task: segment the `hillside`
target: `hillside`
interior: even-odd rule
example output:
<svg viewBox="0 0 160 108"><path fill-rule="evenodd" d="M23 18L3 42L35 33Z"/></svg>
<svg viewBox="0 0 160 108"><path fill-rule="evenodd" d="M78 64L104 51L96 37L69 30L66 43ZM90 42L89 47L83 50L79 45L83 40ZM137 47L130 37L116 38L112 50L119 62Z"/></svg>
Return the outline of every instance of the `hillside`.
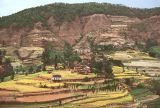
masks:
<svg viewBox="0 0 160 108"><path fill-rule="evenodd" d="M17 47L26 46L42 46L44 40L50 42L57 48L62 48L65 41L69 42L73 45L75 45L75 49L81 47L84 42L87 49L87 45L86 41L87 37L91 36L96 38L96 42L103 45L108 44L113 44L117 46L122 46L127 43L133 44L137 40L141 41L146 40L151 37L158 41L160 43L159 33L160 29L159 25L160 21L160 8L146 9L141 9L131 8L120 5L113 5L104 3L102 4L97 3L75 4L69 4L57 3L53 4L27 9L12 15L0 18L0 42L1 46L13 46Z"/></svg>

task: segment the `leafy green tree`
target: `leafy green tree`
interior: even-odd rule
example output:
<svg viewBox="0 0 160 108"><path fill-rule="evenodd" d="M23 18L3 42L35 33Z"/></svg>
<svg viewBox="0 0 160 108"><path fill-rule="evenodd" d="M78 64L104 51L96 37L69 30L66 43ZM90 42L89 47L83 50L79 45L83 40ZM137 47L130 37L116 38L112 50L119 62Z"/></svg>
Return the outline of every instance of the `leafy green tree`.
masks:
<svg viewBox="0 0 160 108"><path fill-rule="evenodd" d="M107 59L103 54L103 64L102 62L103 66L102 64L103 68L102 66L102 71L106 77L113 77L112 70L113 72L112 67L112 65L110 61L108 60Z"/></svg>
<svg viewBox="0 0 160 108"><path fill-rule="evenodd" d="M0 73L1 82L3 82L4 78L7 76L11 76L11 79L14 79L14 75L15 75L13 68L13 65L12 67L11 62L9 58L5 58L6 52L4 49L1 49L0 52L0 61L1 71L0 69L1 73L0 71L1 75ZM5 61L2 60L6 59L5 60Z"/></svg>
<svg viewBox="0 0 160 108"><path fill-rule="evenodd" d="M11 64L11 60L8 58L6 58L4 65L5 65L5 69L6 75L4 76L11 76L12 81L14 78L15 73L12 65Z"/></svg>
<svg viewBox="0 0 160 108"><path fill-rule="evenodd" d="M152 47L149 49L149 54L150 56L160 58L160 47L156 46Z"/></svg>
<svg viewBox="0 0 160 108"><path fill-rule="evenodd" d="M73 49L71 45L67 42L65 42L64 49L63 48L65 60L67 60L68 61L70 57L73 53Z"/></svg>
<svg viewBox="0 0 160 108"><path fill-rule="evenodd" d="M75 61L80 62L81 60L80 56L76 53L74 52L72 47L69 43L65 42L64 48L63 52L64 50L64 56L66 63L67 61L67 65L69 68L73 68L73 64Z"/></svg>
<svg viewBox="0 0 160 108"><path fill-rule="evenodd" d="M64 58L63 53L62 51L58 51L54 49L54 48L51 44L47 42L45 45L43 55L42 53L42 58L44 66L45 68L46 65L50 65L54 64L55 65L55 69L57 69L57 64L63 62L64 62ZM46 68L42 69L45 70L45 69Z"/></svg>
<svg viewBox="0 0 160 108"><path fill-rule="evenodd" d="M93 72L97 74L98 74L100 70L99 66L100 64L96 62L95 57L96 59L95 55L96 56L97 49L96 45L97 46L95 43L95 38L89 37L88 36L87 40L89 44L90 49L92 54L91 55L90 66L91 72ZM101 67L101 66L100 65L100 67Z"/></svg>
<svg viewBox="0 0 160 108"><path fill-rule="evenodd" d="M33 69L34 71L33 66L30 66L28 71L29 71L30 74L33 73Z"/></svg>
<svg viewBox="0 0 160 108"><path fill-rule="evenodd" d="M148 51L150 48L158 45L157 41L155 39L149 38L148 40L147 38L146 45L146 50Z"/></svg>
<svg viewBox="0 0 160 108"><path fill-rule="evenodd" d="M104 55L104 51L108 52L107 53L111 52L111 49L113 49L113 46L111 45L106 46L102 45L97 45L95 42L95 38L88 38L88 41L90 45L91 53L92 53L91 56L90 67L93 73L93 69L95 73L98 74L105 75L106 77L110 77L114 76L112 74L112 67L111 63ZM98 55L99 55L99 57L95 57Z"/></svg>
<svg viewBox="0 0 160 108"><path fill-rule="evenodd" d="M95 38L91 37L88 37L87 40L88 41L91 52L94 54L96 53L98 49L96 48L98 48L96 43L95 42Z"/></svg>

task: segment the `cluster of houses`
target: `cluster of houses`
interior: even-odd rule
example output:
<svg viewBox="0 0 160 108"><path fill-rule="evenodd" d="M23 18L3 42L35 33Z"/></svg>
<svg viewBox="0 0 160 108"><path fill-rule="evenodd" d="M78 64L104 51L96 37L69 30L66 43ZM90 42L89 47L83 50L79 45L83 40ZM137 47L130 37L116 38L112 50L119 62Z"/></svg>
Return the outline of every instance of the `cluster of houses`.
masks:
<svg viewBox="0 0 160 108"><path fill-rule="evenodd" d="M78 64L74 67L73 72L76 72L80 74L87 74L91 73L91 70L89 66L80 64Z"/></svg>

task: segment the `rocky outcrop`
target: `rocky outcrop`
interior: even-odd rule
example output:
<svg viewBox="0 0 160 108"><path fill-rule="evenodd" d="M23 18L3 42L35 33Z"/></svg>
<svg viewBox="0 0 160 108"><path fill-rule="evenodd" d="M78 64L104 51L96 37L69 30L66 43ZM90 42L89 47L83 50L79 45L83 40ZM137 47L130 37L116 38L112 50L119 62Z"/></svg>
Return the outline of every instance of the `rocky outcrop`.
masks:
<svg viewBox="0 0 160 108"><path fill-rule="evenodd" d="M31 66L36 65L38 65L42 63L41 60L42 54L44 50L43 48L37 47L20 47L22 48L18 49L18 56L21 61L22 59L22 64L25 65Z"/></svg>

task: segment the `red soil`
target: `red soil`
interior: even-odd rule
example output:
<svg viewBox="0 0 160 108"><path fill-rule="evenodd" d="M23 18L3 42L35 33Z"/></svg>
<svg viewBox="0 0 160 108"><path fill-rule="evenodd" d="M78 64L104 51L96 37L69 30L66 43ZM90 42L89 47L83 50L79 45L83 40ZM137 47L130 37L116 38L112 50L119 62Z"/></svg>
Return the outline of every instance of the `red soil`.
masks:
<svg viewBox="0 0 160 108"><path fill-rule="evenodd" d="M22 97L16 98L16 101L19 102L43 102L52 101L63 98L69 97L72 95L68 93L63 93L61 94L54 94L44 95L32 96Z"/></svg>

